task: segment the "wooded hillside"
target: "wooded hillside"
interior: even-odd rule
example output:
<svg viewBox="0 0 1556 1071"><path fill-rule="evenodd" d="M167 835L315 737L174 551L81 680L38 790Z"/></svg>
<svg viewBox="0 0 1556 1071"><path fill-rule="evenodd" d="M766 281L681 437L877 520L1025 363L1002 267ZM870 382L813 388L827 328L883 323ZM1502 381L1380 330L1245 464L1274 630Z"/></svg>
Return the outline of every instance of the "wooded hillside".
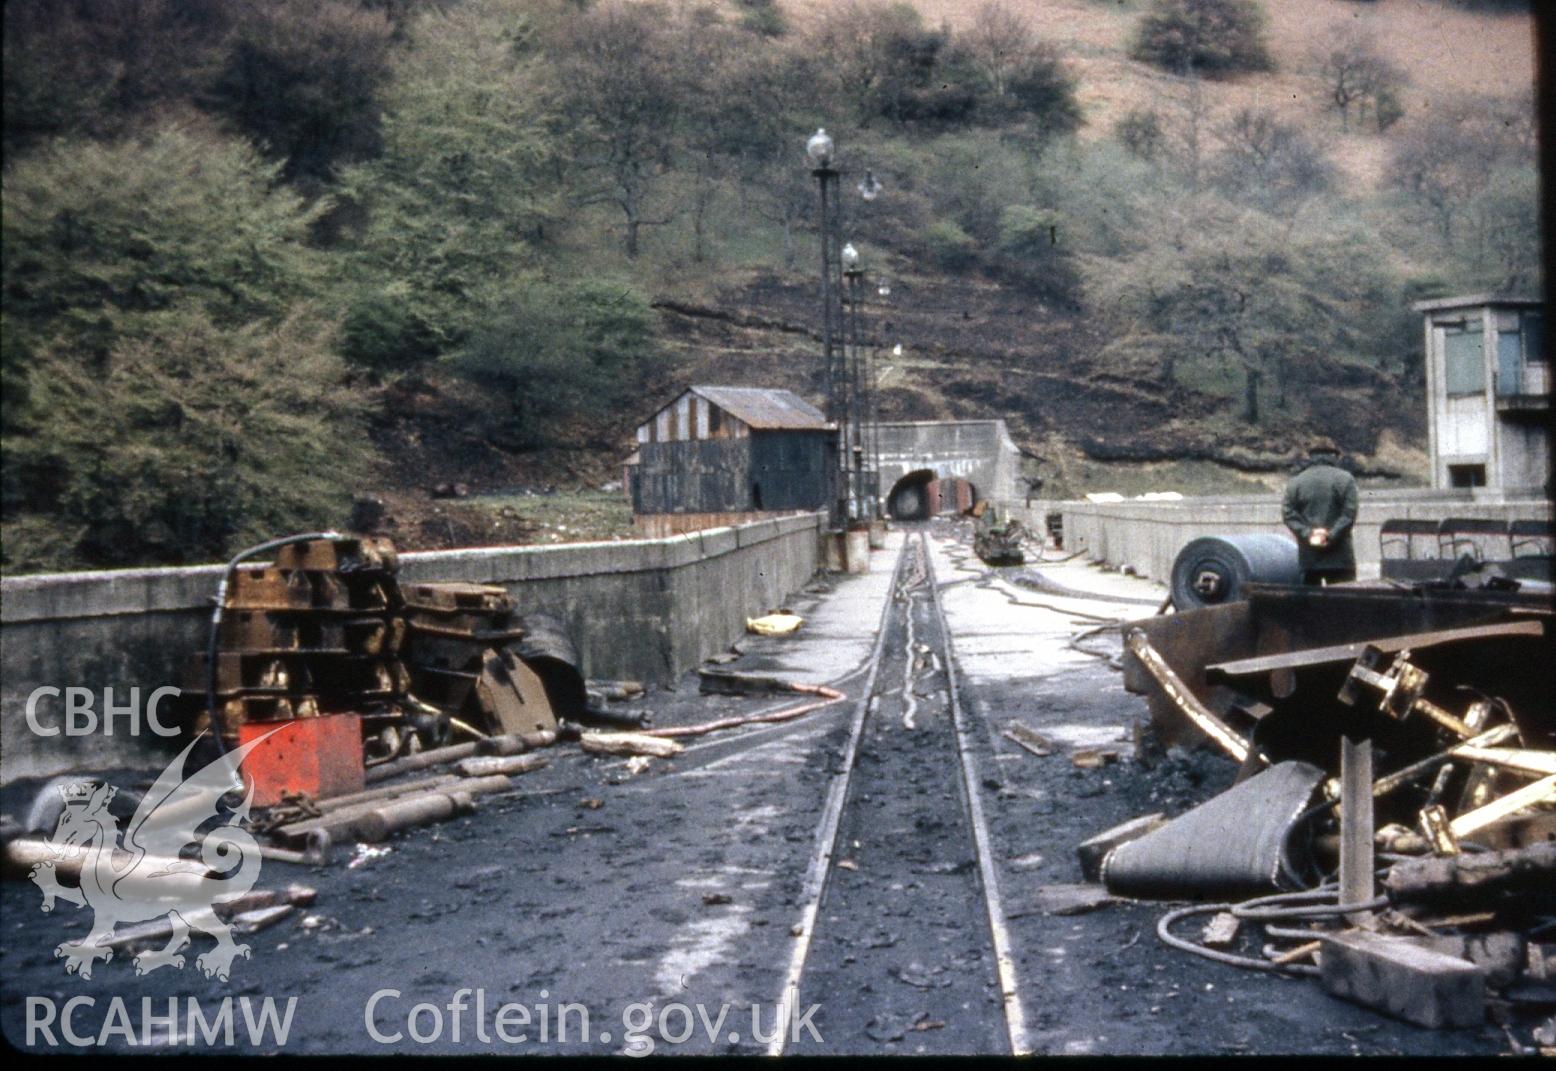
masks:
<svg viewBox="0 0 1556 1071"><path fill-rule="evenodd" d="M1229 473L1275 473L1311 431L1334 436L1369 470L1409 476L1422 455L1419 298L1482 289L1538 293L1539 239L1530 13L1518 3L1459 0L1016 0L632 2L613 0L10 0L4 6L3 482L0 497L4 571L210 560L275 531L344 524L354 495L372 491L414 516L435 484L593 486L617 477L635 423L684 383L720 381L820 393L814 186L802 145L819 125L835 138L845 179L845 224L873 283L866 333L884 356L887 417L1004 416L1056 491L1081 493L1093 465L1203 461ZM404 532L405 545L524 538L524 531L447 525ZM870 202L851 192L867 168L884 189Z"/></svg>

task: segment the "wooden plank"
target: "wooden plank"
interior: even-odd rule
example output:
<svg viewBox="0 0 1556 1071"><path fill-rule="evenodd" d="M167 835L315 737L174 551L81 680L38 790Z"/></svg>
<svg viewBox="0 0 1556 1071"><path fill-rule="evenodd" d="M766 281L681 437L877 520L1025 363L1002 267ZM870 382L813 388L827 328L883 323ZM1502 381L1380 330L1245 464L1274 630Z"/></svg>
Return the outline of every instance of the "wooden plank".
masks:
<svg viewBox="0 0 1556 1071"><path fill-rule="evenodd" d="M672 758L683 750L684 746L673 741L643 734L616 732L585 732L579 737L583 750L598 754L625 755L644 755L660 758Z"/></svg>
<svg viewBox="0 0 1556 1071"><path fill-rule="evenodd" d="M1375 797L1385 795L1425 770L1449 760L1465 747L1488 747L1517 736L1517 729L1511 725L1503 725L1471 738L1445 754L1430 757L1402 768L1375 782L1373 792Z"/></svg>
<svg viewBox="0 0 1556 1071"><path fill-rule="evenodd" d="M1453 750L1453 756L1471 761L1484 763L1544 776L1556 775L1556 752L1529 749L1480 747L1467 743Z"/></svg>
<svg viewBox="0 0 1556 1071"><path fill-rule="evenodd" d="M1042 757L1052 754L1055 749L1054 743L1031 727L1020 721L1011 721L1006 726L1003 735L1026 750L1037 756Z"/></svg>
<svg viewBox="0 0 1556 1071"><path fill-rule="evenodd" d="M1556 775L1552 775L1511 793L1485 806L1458 817L1449 825L1454 837L1461 839L1504 816L1512 814L1536 803L1556 801Z"/></svg>

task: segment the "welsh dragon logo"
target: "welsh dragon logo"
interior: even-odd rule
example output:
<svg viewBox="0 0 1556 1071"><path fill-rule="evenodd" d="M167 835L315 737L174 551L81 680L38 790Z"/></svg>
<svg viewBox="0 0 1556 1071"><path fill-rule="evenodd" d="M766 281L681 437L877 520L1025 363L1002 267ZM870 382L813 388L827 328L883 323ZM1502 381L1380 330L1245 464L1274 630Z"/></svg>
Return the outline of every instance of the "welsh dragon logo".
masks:
<svg viewBox="0 0 1556 1071"><path fill-rule="evenodd" d="M94 909L92 930L81 941L60 943L55 950L68 971L89 979L96 960L112 959L111 939L118 924L146 922L167 915L173 930L166 947L142 952L133 958L137 975L168 966L183 968L191 927L215 938L216 947L195 957L205 976L227 980L235 957L249 958L250 945L234 943L229 925L216 915L215 907L244 895L256 882L262 859L256 841L242 826L248 817L252 788L238 807L223 816L218 801L241 785L236 770L257 740L230 751L185 779L183 763L197 740L186 747L166 768L140 802L120 842L118 819L107 810L118 789L102 783L82 782L60 788L65 808L49 841L56 858L36 864L29 875L43 893L42 911L52 911L57 899ZM79 887L61 886L57 870L62 862L80 860ZM181 850L198 843L199 862L179 860ZM201 835L199 828L218 816L225 821Z"/></svg>

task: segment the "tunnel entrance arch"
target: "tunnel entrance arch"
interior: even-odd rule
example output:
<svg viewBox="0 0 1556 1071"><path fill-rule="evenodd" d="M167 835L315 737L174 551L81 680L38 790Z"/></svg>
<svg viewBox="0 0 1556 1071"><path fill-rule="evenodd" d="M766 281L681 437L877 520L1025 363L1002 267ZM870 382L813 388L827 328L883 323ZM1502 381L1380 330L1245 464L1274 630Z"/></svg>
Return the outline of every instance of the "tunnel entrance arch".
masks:
<svg viewBox="0 0 1556 1071"><path fill-rule="evenodd" d="M931 514L929 486L936 478L933 470L921 469L910 472L899 479L893 486L887 500L887 513L893 520L926 520Z"/></svg>
<svg viewBox="0 0 1556 1071"><path fill-rule="evenodd" d="M977 488L971 482L956 476L943 477L931 469L923 468L908 472L896 481L887 497L886 504L888 516L897 520L925 520L942 513L952 513L969 509L977 500Z"/></svg>

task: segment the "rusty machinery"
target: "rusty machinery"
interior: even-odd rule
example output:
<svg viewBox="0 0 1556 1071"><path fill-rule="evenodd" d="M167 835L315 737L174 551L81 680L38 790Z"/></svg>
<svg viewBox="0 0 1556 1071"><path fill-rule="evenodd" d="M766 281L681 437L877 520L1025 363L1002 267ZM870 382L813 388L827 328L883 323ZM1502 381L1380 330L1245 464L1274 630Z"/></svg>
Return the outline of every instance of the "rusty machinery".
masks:
<svg viewBox="0 0 1556 1071"><path fill-rule="evenodd" d="M555 728L555 715L539 676L525 664L517 645L526 636L509 595L502 587L462 583L398 583L398 555L388 539L317 533L262 544L234 560L222 585L208 650L188 664L189 689L208 698L196 727L212 726L223 747L236 743L246 727L349 713L360 718L364 758L371 763L445 742L453 728L483 734L535 732ZM240 559L270 550L275 554L268 567L238 569Z"/></svg>

